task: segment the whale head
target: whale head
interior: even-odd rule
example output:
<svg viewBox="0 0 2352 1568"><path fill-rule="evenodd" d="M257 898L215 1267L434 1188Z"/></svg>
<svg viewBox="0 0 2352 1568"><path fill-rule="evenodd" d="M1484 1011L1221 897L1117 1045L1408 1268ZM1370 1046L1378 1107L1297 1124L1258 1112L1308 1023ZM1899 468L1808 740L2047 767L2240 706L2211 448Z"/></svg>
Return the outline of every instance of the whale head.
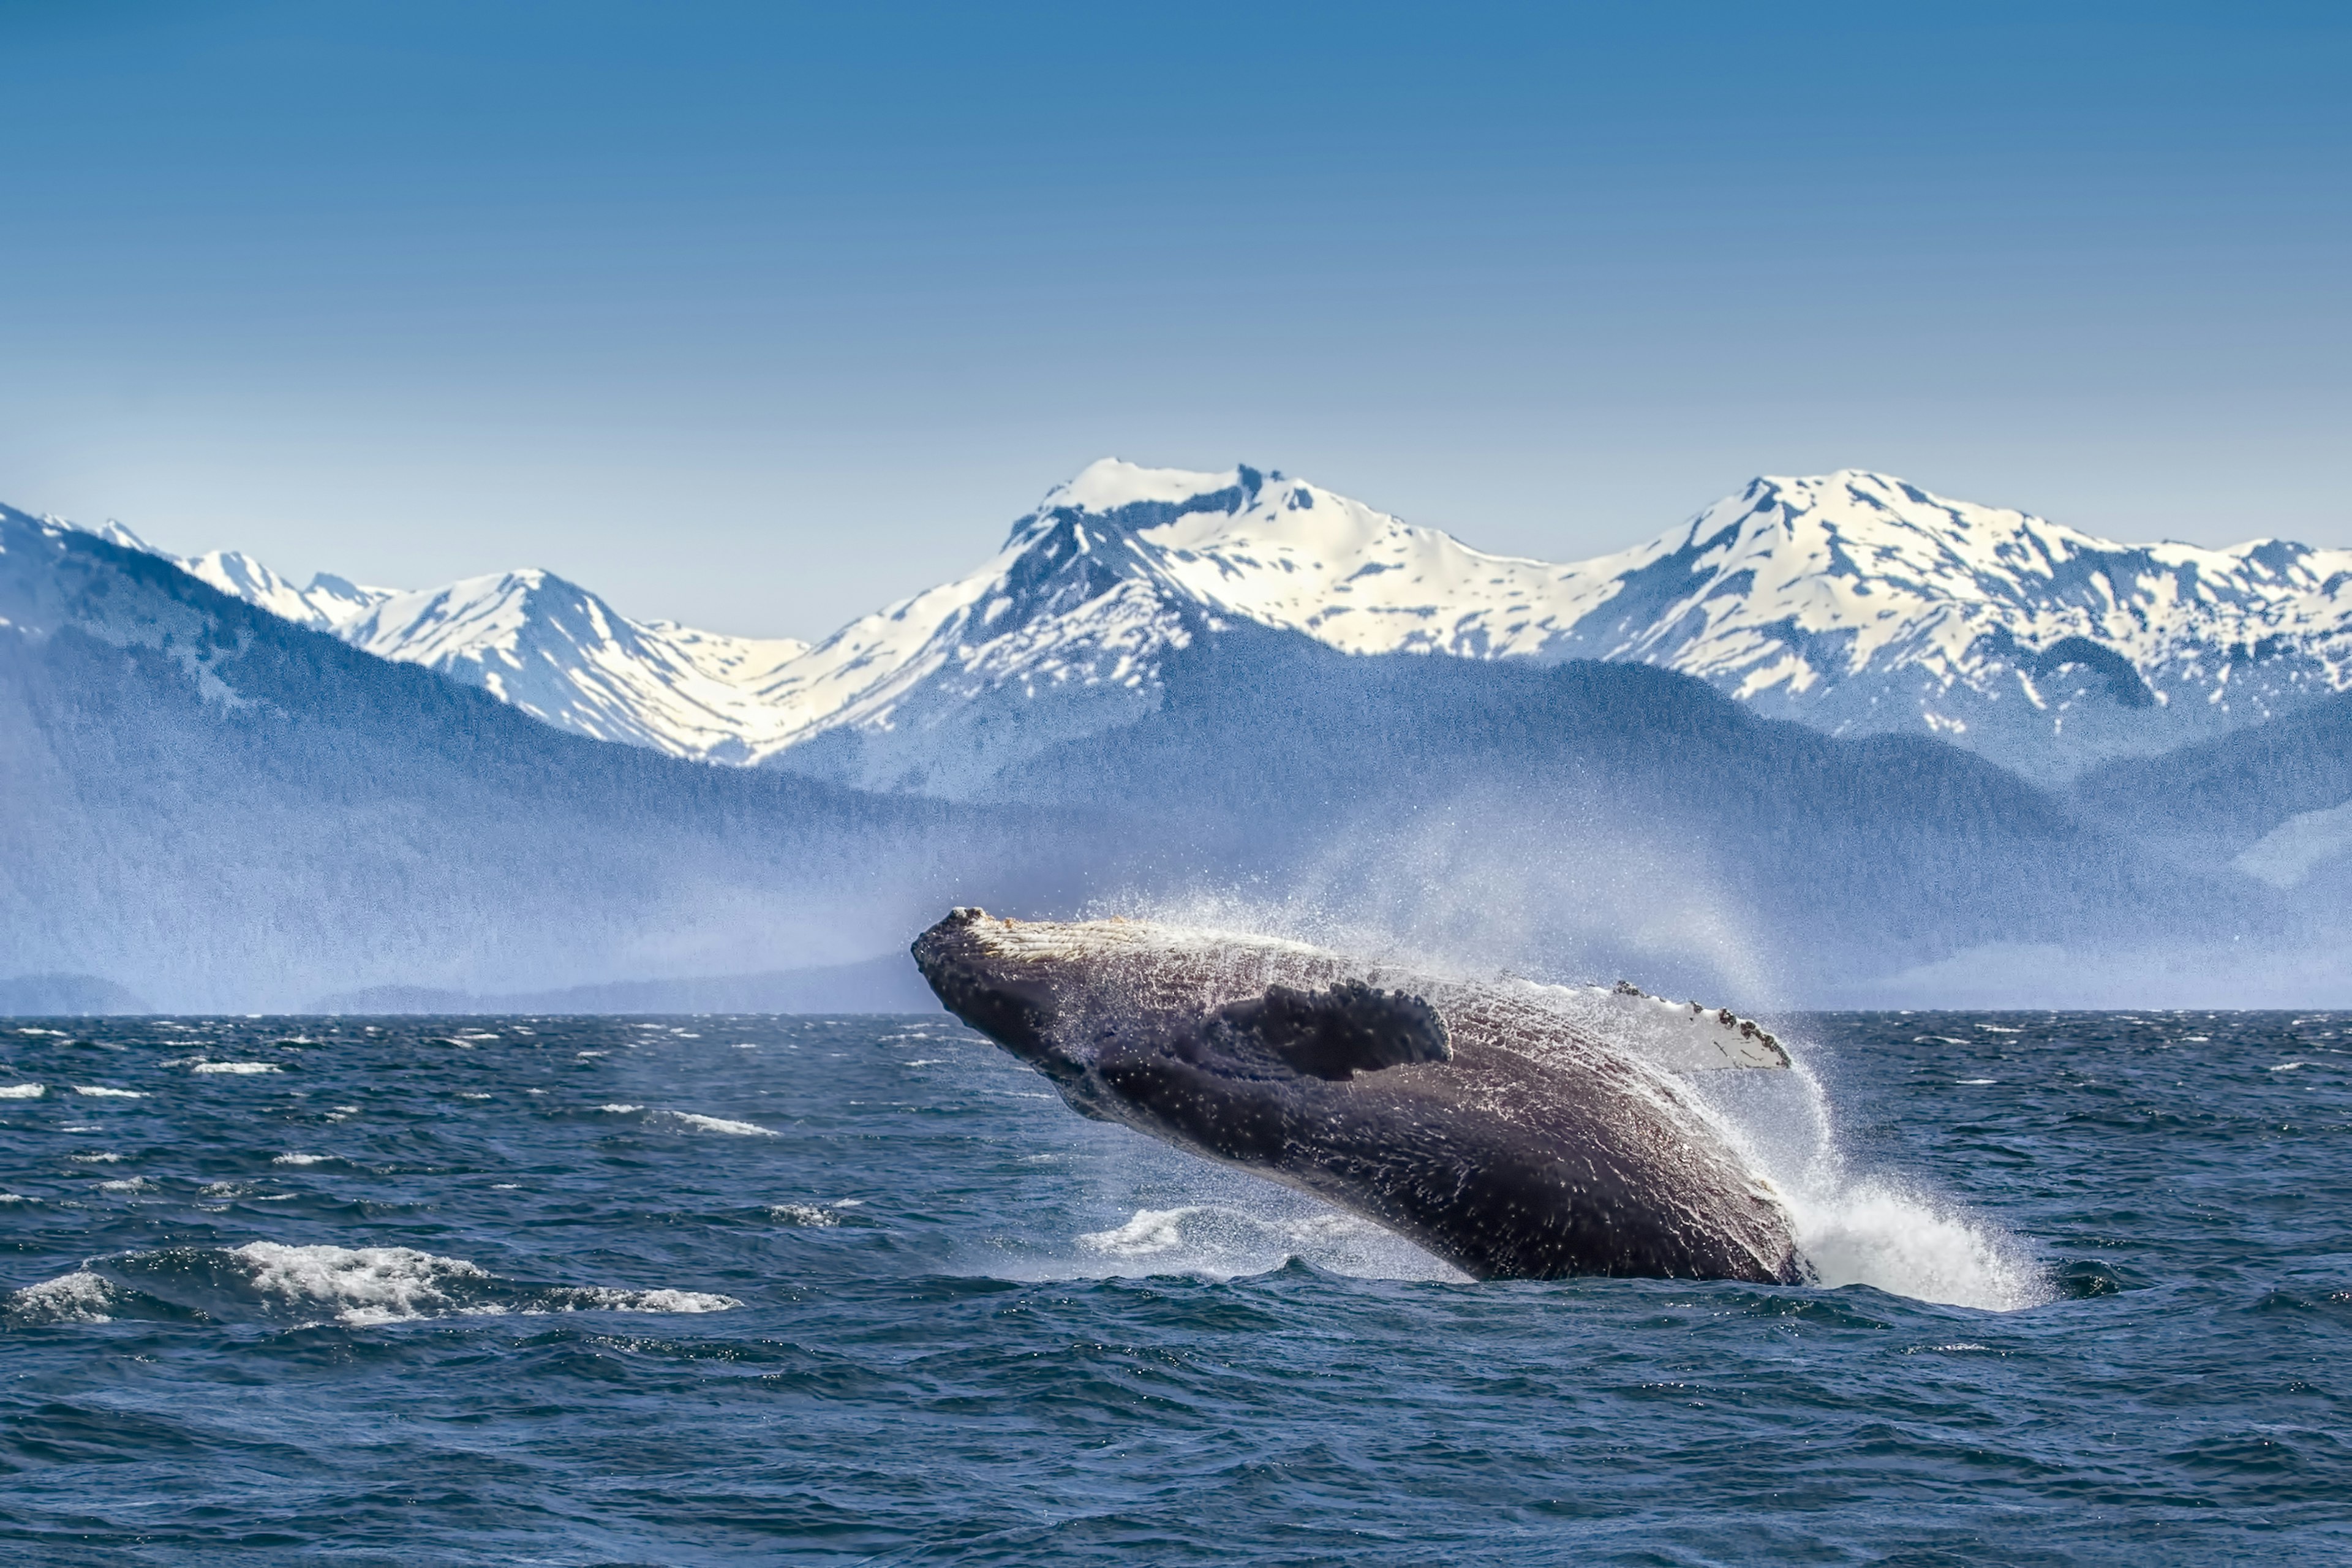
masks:
<svg viewBox="0 0 2352 1568"><path fill-rule="evenodd" d="M1103 1119L1133 1120L1137 1109L1127 1091L1139 1065L1172 1065L1217 1075L1336 1081L1403 1063L1450 1059L1446 1025L1420 997L1380 990L1345 973L1334 956L1294 943L1113 920L1071 923L1019 921L961 907L919 937L910 949L920 971L950 1012L1050 1078L1075 1109Z"/></svg>
<svg viewBox="0 0 2352 1568"><path fill-rule="evenodd" d="M1058 1081L1084 1070L1084 1065L1057 1030L1066 1004L1067 976L1036 943L1015 936L1020 922L991 916L978 907L958 907L919 937L909 949L920 972L949 1011Z"/></svg>

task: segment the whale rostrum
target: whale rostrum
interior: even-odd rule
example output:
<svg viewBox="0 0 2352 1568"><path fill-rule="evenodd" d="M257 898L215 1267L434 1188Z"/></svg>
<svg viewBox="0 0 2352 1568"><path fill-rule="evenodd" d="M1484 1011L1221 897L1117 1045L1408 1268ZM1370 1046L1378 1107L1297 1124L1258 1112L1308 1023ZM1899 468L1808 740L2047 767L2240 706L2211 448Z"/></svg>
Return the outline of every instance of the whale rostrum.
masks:
<svg viewBox="0 0 2352 1568"><path fill-rule="evenodd" d="M962 907L923 933L911 948L919 970L950 1012L1045 1074L1072 1108L1315 1194L1397 1232L1479 1279L1612 1275L1791 1283L1802 1278L1790 1215L1769 1181L1749 1167L1683 1073L1787 1068L1789 1055L1768 1031L1727 1011L1653 997L1630 985L1576 987L1432 976L1285 940L1136 921L1017 921Z"/></svg>

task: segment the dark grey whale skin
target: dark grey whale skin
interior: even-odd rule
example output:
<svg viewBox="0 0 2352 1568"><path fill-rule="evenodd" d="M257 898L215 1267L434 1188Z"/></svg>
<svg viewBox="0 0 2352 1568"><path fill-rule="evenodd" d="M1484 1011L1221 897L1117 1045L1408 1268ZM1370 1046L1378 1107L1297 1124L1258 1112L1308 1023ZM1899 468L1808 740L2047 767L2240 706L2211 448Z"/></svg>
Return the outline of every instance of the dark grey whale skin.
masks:
<svg viewBox="0 0 2352 1568"><path fill-rule="evenodd" d="M1045 1073L1072 1108L1311 1193L1399 1233L1479 1280L1606 1275L1795 1284L1802 1279L1788 1212L1763 1191L1671 1080L1591 1040L1528 1041L1526 1013L1455 984L1386 992L1349 984L1310 957L1292 961L1299 983L1232 999L1234 965L1222 954L1129 948L1093 959L1082 940L1047 954L1003 952L991 928L1010 925L975 910L958 910L914 942L916 963L950 1012ZM1325 1058L1368 1047L1367 1071ZM1316 1036L1317 1019L1339 1019Z"/></svg>

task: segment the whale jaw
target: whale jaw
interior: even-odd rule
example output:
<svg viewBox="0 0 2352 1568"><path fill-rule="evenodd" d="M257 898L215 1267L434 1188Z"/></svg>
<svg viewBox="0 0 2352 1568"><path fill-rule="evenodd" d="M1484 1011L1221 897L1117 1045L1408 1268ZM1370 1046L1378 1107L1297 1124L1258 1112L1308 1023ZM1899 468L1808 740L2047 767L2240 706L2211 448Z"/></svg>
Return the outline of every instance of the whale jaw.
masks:
<svg viewBox="0 0 2352 1568"><path fill-rule="evenodd" d="M909 949L919 969L948 1011L1059 1082L1083 1073L1085 1068L1055 1042L1054 1030L1058 1013L1051 988L1018 961L1009 959L987 939L990 925L1013 923L995 921L979 907L959 907L916 939Z"/></svg>

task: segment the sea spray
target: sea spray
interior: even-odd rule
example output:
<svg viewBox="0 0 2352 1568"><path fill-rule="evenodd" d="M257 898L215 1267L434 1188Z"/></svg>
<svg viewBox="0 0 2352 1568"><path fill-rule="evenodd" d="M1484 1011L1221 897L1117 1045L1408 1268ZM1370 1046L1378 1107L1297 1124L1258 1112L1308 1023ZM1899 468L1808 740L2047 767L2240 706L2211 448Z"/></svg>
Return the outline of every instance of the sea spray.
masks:
<svg viewBox="0 0 2352 1568"><path fill-rule="evenodd" d="M2005 1311L2042 1304L2054 1294L2050 1279L2025 1246L1986 1219L1968 1213L1904 1174L1855 1169L1840 1131L1833 1098L1808 1058L1814 1047L1782 1032L1793 1062L1785 1073L1704 1075L1693 1080L1727 1138L1788 1207L1796 1225L1800 1253L1819 1286L1863 1285L1921 1300Z"/></svg>

